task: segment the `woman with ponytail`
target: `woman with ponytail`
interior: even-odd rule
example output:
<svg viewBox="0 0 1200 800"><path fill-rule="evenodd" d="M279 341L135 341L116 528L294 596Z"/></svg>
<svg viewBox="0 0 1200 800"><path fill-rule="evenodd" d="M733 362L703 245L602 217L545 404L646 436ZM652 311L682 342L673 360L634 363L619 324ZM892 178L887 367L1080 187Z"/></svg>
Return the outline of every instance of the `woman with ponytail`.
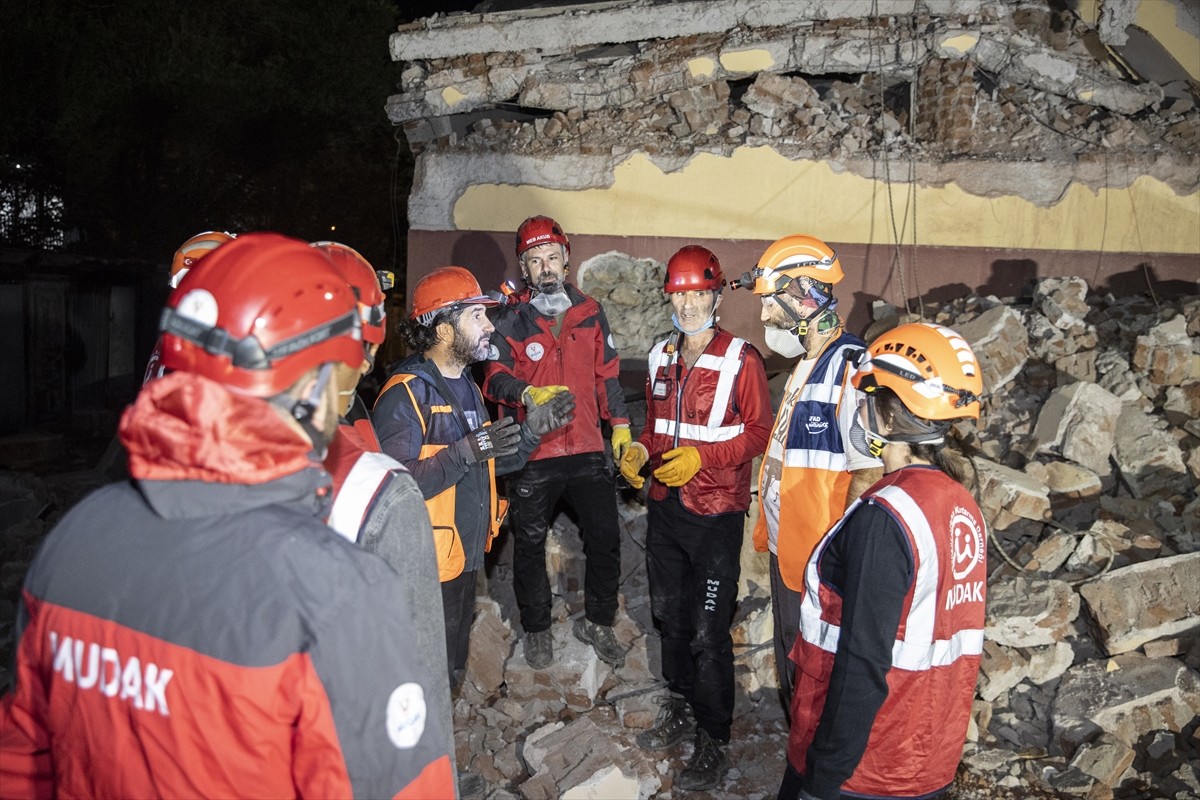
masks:
<svg viewBox="0 0 1200 800"><path fill-rule="evenodd" d="M980 365L966 341L949 328L922 323L899 326L875 340L853 385L864 394L850 439L861 452L883 458L885 475L853 504L816 547L806 569L800 633L790 654L797 667L787 766L779 793L780 800L834 800L838 798L929 798L941 793L953 781L965 739L982 647L986 582L986 536L982 515L970 491L976 481L970 463L945 438L954 419L979 417L982 384Z"/></svg>

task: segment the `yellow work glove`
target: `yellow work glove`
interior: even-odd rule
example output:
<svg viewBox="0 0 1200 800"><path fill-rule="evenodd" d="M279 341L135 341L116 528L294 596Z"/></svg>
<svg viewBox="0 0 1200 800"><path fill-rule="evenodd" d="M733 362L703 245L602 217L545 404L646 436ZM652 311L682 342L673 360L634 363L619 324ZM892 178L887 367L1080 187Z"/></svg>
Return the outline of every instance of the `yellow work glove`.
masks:
<svg viewBox="0 0 1200 800"><path fill-rule="evenodd" d="M654 477L669 487L680 487L692 479L701 467L701 459L697 448L689 446L672 449L663 454L663 464L653 473Z"/></svg>
<svg viewBox="0 0 1200 800"><path fill-rule="evenodd" d="M645 479L640 475L640 471L649 459L648 451L640 442L634 442L626 450L619 463L620 473L631 487L639 490L644 484Z"/></svg>
<svg viewBox="0 0 1200 800"><path fill-rule="evenodd" d="M614 460L619 463L622 459L627 449L630 445L632 441L632 437L628 424L613 425L611 440Z"/></svg>
<svg viewBox="0 0 1200 800"><path fill-rule="evenodd" d="M538 406L543 405L559 393L569 390L567 386L557 385L541 387L531 386L526 388L522 394L521 398L524 405L528 408L534 406Z"/></svg>

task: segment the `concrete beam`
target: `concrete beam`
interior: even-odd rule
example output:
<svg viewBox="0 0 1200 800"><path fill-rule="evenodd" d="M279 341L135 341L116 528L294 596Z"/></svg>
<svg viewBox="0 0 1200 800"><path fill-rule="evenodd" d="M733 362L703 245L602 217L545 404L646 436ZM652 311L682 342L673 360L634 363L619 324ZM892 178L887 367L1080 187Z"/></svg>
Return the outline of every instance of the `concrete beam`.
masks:
<svg viewBox="0 0 1200 800"><path fill-rule="evenodd" d="M758 28L785 27L824 20L901 16L917 12L935 17L977 14L989 4L984 0L732 0L716 3L699 0L662 4L649 0L616 0L605 3L503 12L430 17L401 27L388 41L393 61L404 61L461 56L466 54L539 50L544 54L564 52L584 46L644 41L648 33L667 32L673 37L720 33L739 27Z"/></svg>

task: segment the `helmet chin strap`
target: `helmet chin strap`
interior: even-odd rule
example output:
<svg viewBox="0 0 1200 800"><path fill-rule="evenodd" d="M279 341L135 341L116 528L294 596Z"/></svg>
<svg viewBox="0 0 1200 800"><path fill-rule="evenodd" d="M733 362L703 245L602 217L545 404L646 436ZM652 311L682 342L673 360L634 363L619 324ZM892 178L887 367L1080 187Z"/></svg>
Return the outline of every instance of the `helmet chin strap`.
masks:
<svg viewBox="0 0 1200 800"><path fill-rule="evenodd" d="M326 434L316 427L314 419L325 389L332 376L334 366L332 362L325 362L319 369L314 385L307 395L291 402L290 406L283 406L285 411L301 426L313 445L313 454L316 460L323 461L328 451L328 440Z"/></svg>
<svg viewBox="0 0 1200 800"><path fill-rule="evenodd" d="M802 340L809 335L810 329L815 323L816 333L824 333L837 327L838 319L835 312L837 301L832 295L827 295L818 306L814 314L807 318L802 317L788 305L777 300L776 304L782 308L795 324L792 328L787 329Z"/></svg>
<svg viewBox="0 0 1200 800"><path fill-rule="evenodd" d="M925 420L915 416L901 405L898 413L904 414L906 424L918 430L907 433L892 431L887 439L877 432L880 428L876 412L875 395L869 389L866 393L866 399L869 428L866 432L867 444L872 456L879 458L887 444L893 443L918 444L928 444L936 447L945 443L945 435L950 423L936 420Z"/></svg>

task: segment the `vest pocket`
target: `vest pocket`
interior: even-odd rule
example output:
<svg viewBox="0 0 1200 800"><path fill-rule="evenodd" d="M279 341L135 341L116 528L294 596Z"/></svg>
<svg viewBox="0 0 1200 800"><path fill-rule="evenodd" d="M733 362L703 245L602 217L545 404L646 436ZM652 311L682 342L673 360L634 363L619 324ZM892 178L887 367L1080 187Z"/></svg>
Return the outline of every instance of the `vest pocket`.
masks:
<svg viewBox="0 0 1200 800"><path fill-rule="evenodd" d="M465 554L461 539L454 527L434 526L433 531L434 543L438 561L439 581L444 582L454 579L461 574L465 566Z"/></svg>

